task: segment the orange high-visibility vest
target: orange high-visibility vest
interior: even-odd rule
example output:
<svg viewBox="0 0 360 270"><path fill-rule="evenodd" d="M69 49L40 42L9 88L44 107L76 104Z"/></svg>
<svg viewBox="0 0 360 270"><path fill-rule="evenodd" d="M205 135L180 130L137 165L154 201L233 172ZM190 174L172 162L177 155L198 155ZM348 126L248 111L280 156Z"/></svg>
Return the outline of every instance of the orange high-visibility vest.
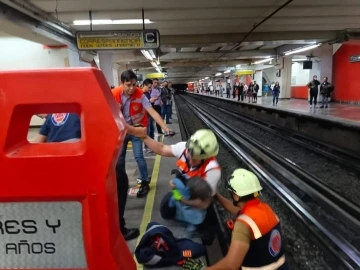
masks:
<svg viewBox="0 0 360 270"><path fill-rule="evenodd" d="M135 91L132 96L131 94L130 101L130 109L129 111L131 119L133 123L133 125L140 124L145 127L147 127L148 121L148 119L147 114L145 109L142 105L141 101L143 93L142 89L138 88L137 87ZM123 110L122 106L123 106L121 97L123 93L123 88L124 87L120 86L119 87L112 89L112 93L115 99L120 105L120 109L123 113L122 109Z"/></svg>
<svg viewBox="0 0 360 270"><path fill-rule="evenodd" d="M176 164L181 171L189 178L196 177L200 177L204 179L205 180L206 179L206 175L209 170L216 169L220 169L220 166L216 166L207 170L206 171L208 164L212 161L216 161L218 160L214 157L209 158L205 160L204 161L199 167L194 170L190 170L190 168L186 160L185 154L186 150L185 150L182 155L177 161Z"/></svg>

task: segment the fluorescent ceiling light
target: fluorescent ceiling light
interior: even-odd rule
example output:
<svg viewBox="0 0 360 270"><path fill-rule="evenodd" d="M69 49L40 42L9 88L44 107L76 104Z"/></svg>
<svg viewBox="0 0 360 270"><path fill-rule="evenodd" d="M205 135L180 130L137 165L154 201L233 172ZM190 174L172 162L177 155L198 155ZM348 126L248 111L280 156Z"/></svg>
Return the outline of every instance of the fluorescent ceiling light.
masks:
<svg viewBox="0 0 360 270"><path fill-rule="evenodd" d="M151 64L154 68L158 68L158 65L153 61L150 62Z"/></svg>
<svg viewBox="0 0 360 270"><path fill-rule="evenodd" d="M102 25L121 24L125 25L138 24L143 24L143 20L141 19L134 19L116 20L105 19L103 20L92 20L92 24L95 25ZM90 20L77 20L73 21L74 26L75 25L90 25ZM144 22L145 24L149 24L154 23L148 19L145 19Z"/></svg>
<svg viewBox="0 0 360 270"><path fill-rule="evenodd" d="M241 67L240 63L239 65L236 65L236 68L240 68Z"/></svg>
<svg viewBox="0 0 360 270"><path fill-rule="evenodd" d="M141 50L142 54L149 60L152 61L153 59L153 58L148 51L144 50Z"/></svg>
<svg viewBox="0 0 360 270"><path fill-rule="evenodd" d="M231 71L232 70L228 70L223 73L230 73Z"/></svg>
<svg viewBox="0 0 360 270"><path fill-rule="evenodd" d="M289 55L305 51L313 49L320 46L322 44L320 43L318 44L312 45L304 47L302 47L298 49L292 50L284 53L285 55Z"/></svg>
<svg viewBox="0 0 360 270"><path fill-rule="evenodd" d="M263 60L261 60L254 62L255 66L257 64L268 62L272 60L273 59L275 58L270 58L272 57L268 58Z"/></svg>
<svg viewBox="0 0 360 270"><path fill-rule="evenodd" d="M149 52L152 58L156 59L156 57L153 50L149 50Z"/></svg>
<svg viewBox="0 0 360 270"><path fill-rule="evenodd" d="M300 61L307 61L307 58L300 58L296 59L292 59L293 62Z"/></svg>
<svg viewBox="0 0 360 270"><path fill-rule="evenodd" d="M215 76L221 76L222 74L223 73L219 73L215 74Z"/></svg>
<svg viewBox="0 0 360 270"><path fill-rule="evenodd" d="M205 77L205 80L209 79L209 77Z"/></svg>

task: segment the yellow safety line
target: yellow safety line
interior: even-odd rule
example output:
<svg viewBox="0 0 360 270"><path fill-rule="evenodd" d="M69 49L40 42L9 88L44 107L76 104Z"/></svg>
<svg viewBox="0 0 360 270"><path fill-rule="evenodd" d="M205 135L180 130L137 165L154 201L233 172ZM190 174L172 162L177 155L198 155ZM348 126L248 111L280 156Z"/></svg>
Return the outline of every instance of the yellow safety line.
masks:
<svg viewBox="0 0 360 270"><path fill-rule="evenodd" d="M150 186L150 190L147 196L142 219L140 226L140 234L138 238L136 243L136 247L137 247L140 241L146 230L146 227L151 220L152 216L152 213L156 191L157 182L160 169L161 157L160 155L157 155L154 163L151 180ZM143 265L139 264L136 259L135 254L133 256L137 266L137 270L142 270L144 269Z"/></svg>

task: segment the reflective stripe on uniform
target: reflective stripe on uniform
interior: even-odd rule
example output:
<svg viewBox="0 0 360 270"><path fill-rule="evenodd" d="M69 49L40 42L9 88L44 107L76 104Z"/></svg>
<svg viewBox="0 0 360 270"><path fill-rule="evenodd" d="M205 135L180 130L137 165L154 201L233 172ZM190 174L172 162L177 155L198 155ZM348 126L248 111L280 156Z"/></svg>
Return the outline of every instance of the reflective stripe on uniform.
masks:
<svg viewBox="0 0 360 270"><path fill-rule="evenodd" d="M145 263L143 264L148 265L155 265L162 260L162 257L158 256L159 255L154 255L152 259Z"/></svg>
<svg viewBox="0 0 360 270"><path fill-rule="evenodd" d="M275 262L271 264L265 266L259 267L247 267L243 266L242 265L241 270L275 270L277 269L285 263L285 255L284 255L281 257Z"/></svg>
<svg viewBox="0 0 360 270"><path fill-rule="evenodd" d="M242 214L236 219L246 222L250 227L253 233L255 239L257 239L261 237L262 236L261 232L259 228L253 220L249 216Z"/></svg>

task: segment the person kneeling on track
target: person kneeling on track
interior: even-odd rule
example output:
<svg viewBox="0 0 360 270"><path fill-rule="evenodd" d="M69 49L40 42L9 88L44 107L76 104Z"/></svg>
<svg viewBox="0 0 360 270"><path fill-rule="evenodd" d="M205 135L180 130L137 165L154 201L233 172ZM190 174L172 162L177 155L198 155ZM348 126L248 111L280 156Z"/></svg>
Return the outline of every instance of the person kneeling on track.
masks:
<svg viewBox="0 0 360 270"><path fill-rule="evenodd" d="M283 241L279 219L270 207L258 198L259 194L262 188L256 175L249 171L244 169L236 169L226 182L227 189L231 192L232 201L228 200L218 193L216 196L221 205L231 213L237 215L236 221L232 233L232 239L230 247L226 257L213 266L205 267L203 261L188 260L181 266L185 269L198 270L216 270L231 269L254 270L259 269L272 270L276 269L281 270L287 270L288 266L285 260Z"/></svg>
<svg viewBox="0 0 360 270"><path fill-rule="evenodd" d="M211 190L211 196L216 195L217 187L221 177L221 170L216 159L219 150L219 146L215 134L210 130L202 129L194 133L187 142L180 142L171 146L162 144L148 137L144 138L144 142L154 153L168 157L177 157L177 162L178 170L173 170L172 174L176 173L176 178L183 180L179 182L176 180L172 181L171 187L177 186L181 189L188 185L188 179L198 177L205 180ZM185 217L187 221L186 213L190 208L206 210L212 202L211 198L203 200L204 196L200 196L195 199L189 194L183 190L178 192L175 189L174 196L167 194L164 198L162 203L161 212L163 218L171 218L175 216L180 217ZM195 222L198 224L203 223L204 217L202 216ZM181 188L179 183L182 182L183 186ZM206 198L206 190L205 195Z"/></svg>

